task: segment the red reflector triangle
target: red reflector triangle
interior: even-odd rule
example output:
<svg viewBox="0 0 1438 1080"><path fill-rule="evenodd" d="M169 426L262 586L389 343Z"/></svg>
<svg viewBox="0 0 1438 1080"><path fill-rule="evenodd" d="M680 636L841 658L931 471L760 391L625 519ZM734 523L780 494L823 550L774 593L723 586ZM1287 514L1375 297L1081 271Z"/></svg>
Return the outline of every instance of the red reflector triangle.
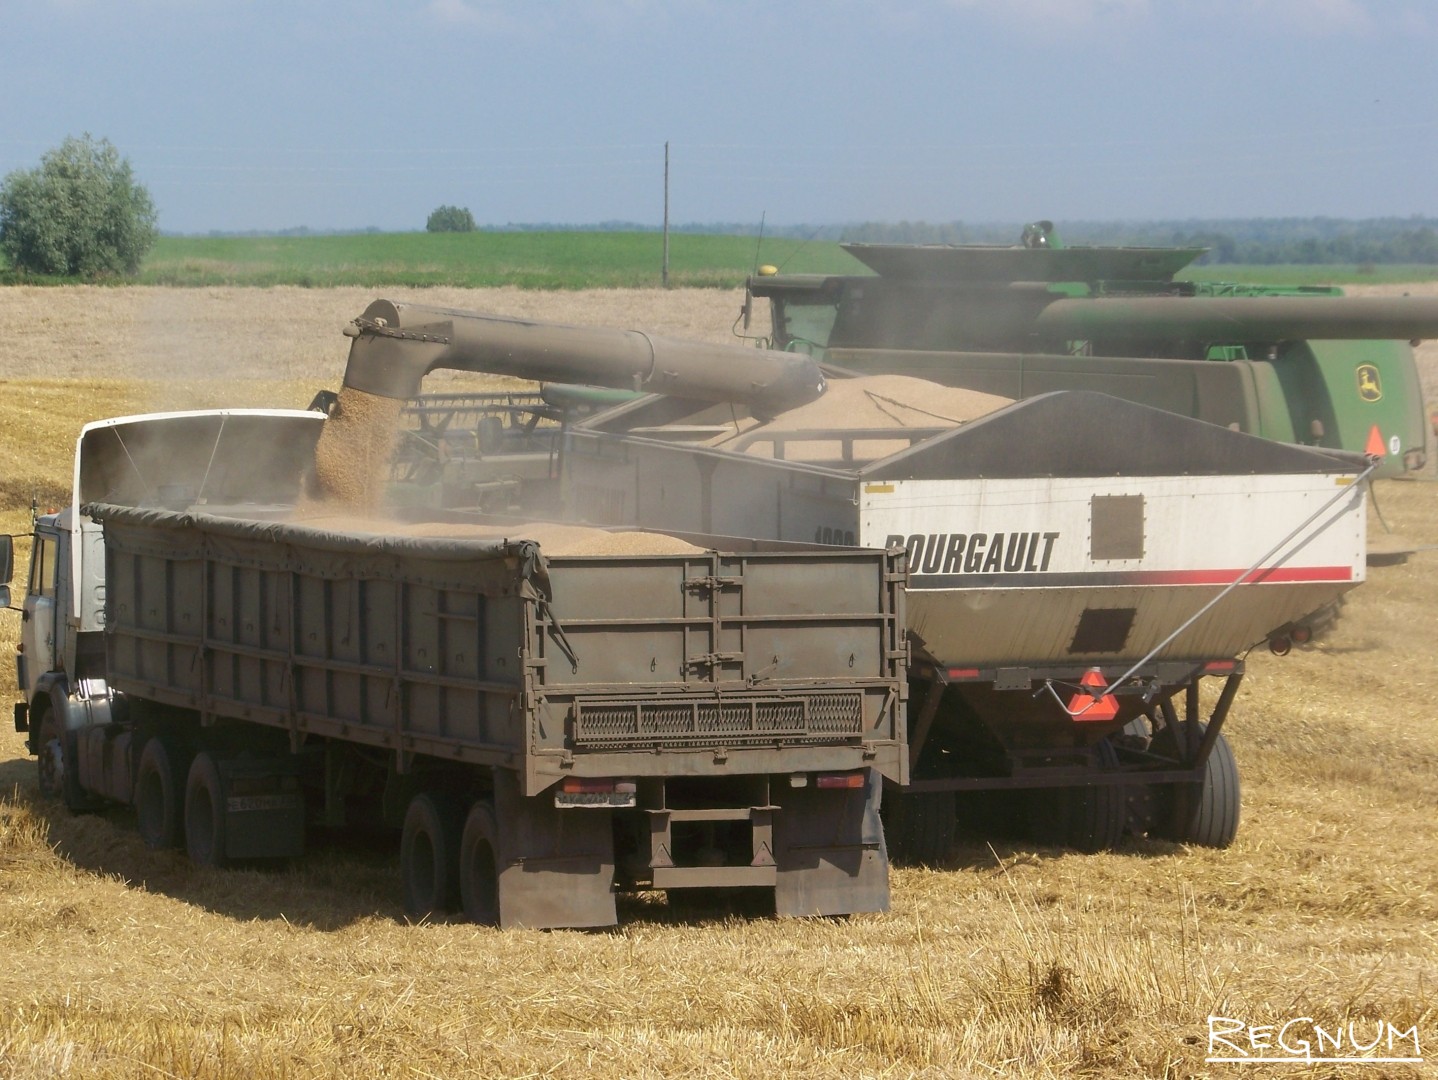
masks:
<svg viewBox="0 0 1438 1080"><path fill-rule="evenodd" d="M1370 430L1365 449L1367 455L1380 457L1386 456L1387 450L1378 425L1374 424Z"/></svg>
<svg viewBox="0 0 1438 1080"><path fill-rule="evenodd" d="M1072 696L1068 705L1068 710L1075 722L1105 722L1115 718L1118 710L1118 704L1114 695L1106 694L1096 698L1093 693L1081 690ZM1099 667L1089 669L1080 679L1080 686L1092 691L1102 690L1106 684Z"/></svg>

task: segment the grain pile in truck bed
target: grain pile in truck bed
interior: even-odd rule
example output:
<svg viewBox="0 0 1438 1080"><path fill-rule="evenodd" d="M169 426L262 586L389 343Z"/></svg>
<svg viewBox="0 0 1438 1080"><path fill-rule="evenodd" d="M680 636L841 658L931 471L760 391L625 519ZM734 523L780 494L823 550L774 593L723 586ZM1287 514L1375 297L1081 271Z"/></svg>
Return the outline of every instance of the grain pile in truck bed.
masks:
<svg viewBox="0 0 1438 1080"><path fill-rule="evenodd" d="M705 549L668 535L637 531L610 531L598 528L542 522L490 525L437 522L405 523L385 519L312 512L299 514L291 519L293 524L337 532L423 538L471 540L531 540L537 542L546 556L609 555L662 555L699 553Z"/></svg>
<svg viewBox="0 0 1438 1080"><path fill-rule="evenodd" d="M952 428L1011 404L1013 399L971 390L946 386L908 376L893 374L829 380L825 393L820 398L784 413L767 423L749 426L738 434L728 433L710 443L722 447L734 439L759 434L778 437L790 432L801 436L825 429L876 431L876 437L859 440L853 449L855 460L875 460L908 447L908 439L883 439L878 433L899 428ZM786 445L783 456L790 460L825 460L839 457L837 441L820 439ZM745 453L773 457L774 444L762 438L747 445Z"/></svg>

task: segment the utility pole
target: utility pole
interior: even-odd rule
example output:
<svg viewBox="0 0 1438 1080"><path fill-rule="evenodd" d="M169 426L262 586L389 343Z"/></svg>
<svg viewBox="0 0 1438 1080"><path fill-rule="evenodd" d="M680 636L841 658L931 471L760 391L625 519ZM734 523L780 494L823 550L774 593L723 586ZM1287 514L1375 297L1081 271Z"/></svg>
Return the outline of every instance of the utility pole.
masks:
<svg viewBox="0 0 1438 1080"><path fill-rule="evenodd" d="M664 200L663 223L663 250L661 280L663 288L668 288L669 260L669 143L667 139L664 145Z"/></svg>

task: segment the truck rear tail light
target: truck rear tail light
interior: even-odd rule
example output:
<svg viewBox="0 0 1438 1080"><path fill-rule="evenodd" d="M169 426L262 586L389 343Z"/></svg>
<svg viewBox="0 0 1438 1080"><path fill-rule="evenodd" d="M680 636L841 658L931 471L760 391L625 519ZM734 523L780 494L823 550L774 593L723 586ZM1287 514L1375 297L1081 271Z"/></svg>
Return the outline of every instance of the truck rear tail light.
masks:
<svg viewBox="0 0 1438 1080"><path fill-rule="evenodd" d="M1237 665L1236 661L1230 660L1217 660L1208 662L1204 665L1203 672L1206 674L1213 674L1231 672L1235 669Z"/></svg>
<svg viewBox="0 0 1438 1080"><path fill-rule="evenodd" d="M615 793L634 794L636 790L635 782L605 778L569 777L562 781L560 789L564 794L610 794Z"/></svg>
<svg viewBox="0 0 1438 1080"><path fill-rule="evenodd" d="M820 789L861 789L865 786L866 776L864 772L820 774L816 777L816 787Z"/></svg>
<svg viewBox="0 0 1438 1080"><path fill-rule="evenodd" d="M980 669L974 668L950 668L947 673L950 680L974 680L979 678L980 674Z"/></svg>

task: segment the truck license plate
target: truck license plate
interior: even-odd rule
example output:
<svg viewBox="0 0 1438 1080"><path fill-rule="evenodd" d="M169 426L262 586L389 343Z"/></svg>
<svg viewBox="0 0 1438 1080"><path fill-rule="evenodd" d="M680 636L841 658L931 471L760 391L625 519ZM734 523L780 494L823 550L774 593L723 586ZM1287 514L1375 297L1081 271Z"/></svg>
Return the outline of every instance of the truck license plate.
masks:
<svg viewBox="0 0 1438 1080"><path fill-rule="evenodd" d="M555 802L556 808L632 808L637 805L636 794L632 792L596 793L562 793L556 793Z"/></svg>
<svg viewBox="0 0 1438 1080"><path fill-rule="evenodd" d="M301 809L303 804L302 796L297 793L279 793L268 795L232 796L227 798L226 804L228 812L284 810Z"/></svg>

